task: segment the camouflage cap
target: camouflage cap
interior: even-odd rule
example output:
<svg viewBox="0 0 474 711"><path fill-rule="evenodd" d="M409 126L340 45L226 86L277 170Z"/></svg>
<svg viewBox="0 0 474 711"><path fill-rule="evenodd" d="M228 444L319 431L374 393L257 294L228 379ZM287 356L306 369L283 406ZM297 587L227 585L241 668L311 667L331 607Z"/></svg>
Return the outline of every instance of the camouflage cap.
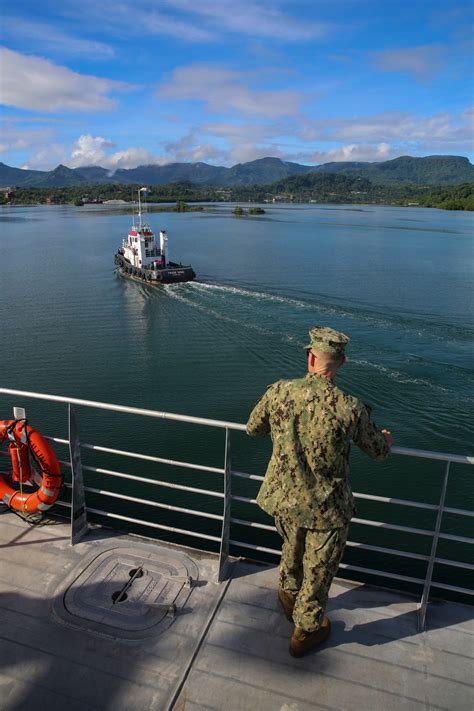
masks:
<svg viewBox="0 0 474 711"><path fill-rule="evenodd" d="M316 326L309 330L310 342L305 348L309 348L315 351L342 354L344 354L345 347L349 341L349 337L342 333L328 327L320 326Z"/></svg>

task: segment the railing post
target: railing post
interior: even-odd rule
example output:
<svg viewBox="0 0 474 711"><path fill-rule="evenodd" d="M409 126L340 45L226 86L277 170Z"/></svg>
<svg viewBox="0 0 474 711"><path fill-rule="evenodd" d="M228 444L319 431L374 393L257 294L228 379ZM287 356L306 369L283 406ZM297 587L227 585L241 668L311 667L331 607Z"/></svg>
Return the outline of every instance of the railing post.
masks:
<svg viewBox="0 0 474 711"><path fill-rule="evenodd" d="M73 407L69 403L68 408L69 432L69 447L72 478L71 521L71 545L77 544L88 531L87 515L85 501L85 497L79 436Z"/></svg>
<svg viewBox="0 0 474 711"><path fill-rule="evenodd" d="M220 551L219 558L218 582L222 582L226 577L226 566L229 554L230 523L231 513L231 464L230 441L230 431L226 427L225 434L225 450L224 473L224 501Z"/></svg>
<svg viewBox="0 0 474 711"><path fill-rule="evenodd" d="M440 531L448 482L450 466L450 461L446 466L445 474L440 498L437 517L436 524L433 536L431 551L425 581L424 587L418 611L418 626L420 631L426 630L426 616L433 571Z"/></svg>

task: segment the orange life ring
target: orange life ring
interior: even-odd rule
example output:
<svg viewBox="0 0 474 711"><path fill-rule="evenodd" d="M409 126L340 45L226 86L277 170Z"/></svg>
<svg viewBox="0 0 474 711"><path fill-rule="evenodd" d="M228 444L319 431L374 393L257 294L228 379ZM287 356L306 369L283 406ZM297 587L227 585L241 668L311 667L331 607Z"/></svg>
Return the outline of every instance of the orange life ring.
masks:
<svg viewBox="0 0 474 711"><path fill-rule="evenodd" d="M16 468L15 459L20 460L20 449L23 455L31 452L33 458L41 470L42 481L40 487L32 493L25 493L22 486L19 491L12 487L5 476L0 473L0 501L15 510L26 513L44 512L50 508L58 498L62 484L62 477L58 460L52 448L46 439L37 431L23 420L2 420L0 424L0 443L7 441L10 445L9 449L14 472ZM20 477L22 482L28 478Z"/></svg>

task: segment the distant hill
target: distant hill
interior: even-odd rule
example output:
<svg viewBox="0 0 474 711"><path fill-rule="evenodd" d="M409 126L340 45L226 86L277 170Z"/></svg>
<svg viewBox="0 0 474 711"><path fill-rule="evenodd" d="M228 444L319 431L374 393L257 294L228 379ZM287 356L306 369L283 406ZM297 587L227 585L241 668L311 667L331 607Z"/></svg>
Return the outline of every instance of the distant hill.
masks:
<svg viewBox="0 0 474 711"><path fill-rule="evenodd" d="M20 169L8 166L0 162L0 186L4 187L23 186L29 185L29 181L34 180L37 176L40 180L47 174L43 171L27 170Z"/></svg>
<svg viewBox="0 0 474 711"><path fill-rule="evenodd" d="M409 183L417 185L456 185L474 180L474 167L467 158L458 156L430 156L422 158L403 156L392 160L376 163L330 163L318 167L315 172L342 172L346 174L361 176L369 179L376 184L392 184Z"/></svg>
<svg viewBox="0 0 474 711"><path fill-rule="evenodd" d="M235 165L230 168L202 163L172 163L165 165L145 165L132 169L119 169L113 172L99 166L90 166L73 169L60 165L52 171L22 170L0 163L0 187L65 187L100 184L128 184L161 185L185 181L200 185L219 187L266 185L289 177L314 173L344 174L353 177L368 178L373 184L386 185L403 184L449 186L474 181L474 167L467 158L458 156L432 156L420 158L403 156L393 160L381 162L333 162L315 166L308 166L269 157Z"/></svg>

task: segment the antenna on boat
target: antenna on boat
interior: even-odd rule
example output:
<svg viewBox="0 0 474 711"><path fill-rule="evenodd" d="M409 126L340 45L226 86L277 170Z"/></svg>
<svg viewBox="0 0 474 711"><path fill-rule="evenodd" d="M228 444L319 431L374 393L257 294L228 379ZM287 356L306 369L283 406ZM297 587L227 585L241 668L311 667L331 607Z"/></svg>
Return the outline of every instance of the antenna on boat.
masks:
<svg viewBox="0 0 474 711"><path fill-rule="evenodd" d="M141 195L142 191L146 196L147 191L147 187L143 187L138 190L138 201L139 209L138 213L139 223L139 229L141 232L142 226L142 220L141 199Z"/></svg>

